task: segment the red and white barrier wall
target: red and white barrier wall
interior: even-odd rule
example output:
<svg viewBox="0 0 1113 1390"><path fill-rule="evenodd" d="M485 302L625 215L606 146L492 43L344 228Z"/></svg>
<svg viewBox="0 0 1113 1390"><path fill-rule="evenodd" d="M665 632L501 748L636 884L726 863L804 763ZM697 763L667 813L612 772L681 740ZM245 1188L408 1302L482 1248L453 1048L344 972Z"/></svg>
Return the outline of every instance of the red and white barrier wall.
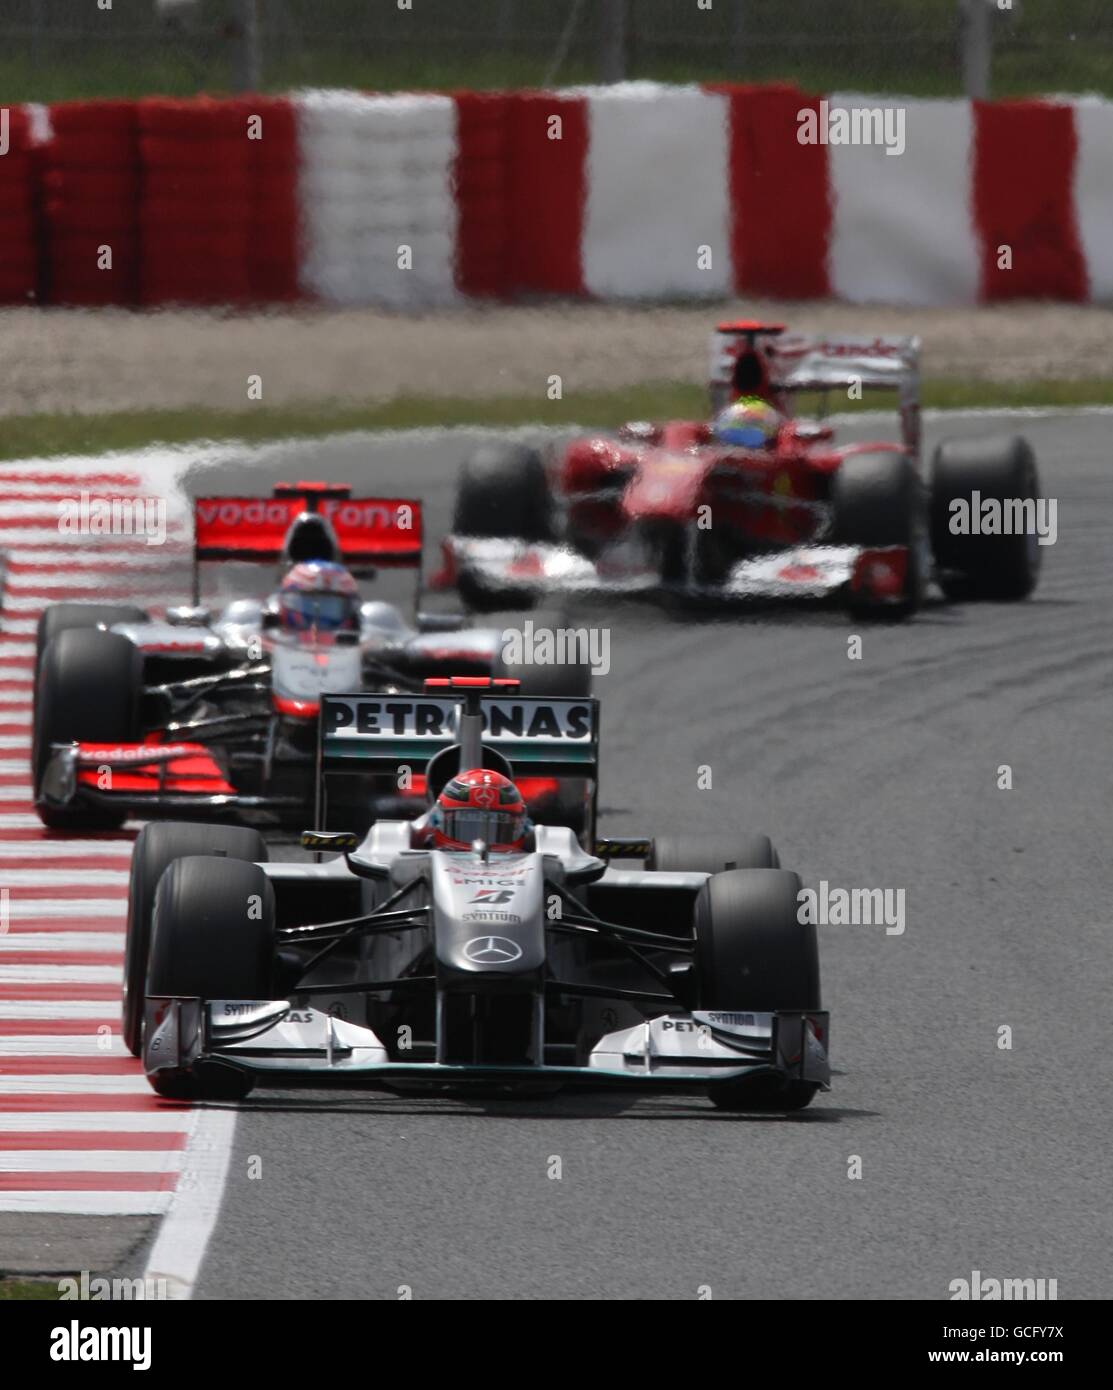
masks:
<svg viewBox="0 0 1113 1390"><path fill-rule="evenodd" d="M37 242L34 210L35 200L34 161L31 146L29 112L19 107L8 110L5 142L8 151L0 160L0 302L19 302L35 293L37 278Z"/></svg>
<svg viewBox="0 0 1113 1390"><path fill-rule="evenodd" d="M0 159L0 300L88 304L243 303L308 298L341 305L431 306L462 298L549 295L617 299L720 298L735 293L938 305L1030 297L1101 301L1113 298L1113 103L1087 97L976 104L957 100L896 100L836 93L824 98L829 109L890 108L903 119L903 150L896 156L880 144L800 144L800 112L819 111L820 99L788 87L630 85L552 92L371 95L344 91L307 92L290 97L69 103L49 108L10 108L9 152Z"/></svg>

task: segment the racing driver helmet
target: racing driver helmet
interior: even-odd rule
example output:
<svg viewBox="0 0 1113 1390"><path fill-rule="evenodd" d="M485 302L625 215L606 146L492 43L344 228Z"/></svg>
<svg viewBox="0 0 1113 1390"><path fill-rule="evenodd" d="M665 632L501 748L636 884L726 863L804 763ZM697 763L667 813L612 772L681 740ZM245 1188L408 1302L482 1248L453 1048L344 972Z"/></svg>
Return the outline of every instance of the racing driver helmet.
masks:
<svg viewBox="0 0 1113 1390"><path fill-rule="evenodd" d="M465 851L477 840L482 840L492 852L515 852L524 849L527 835L532 828L522 796L514 783L501 773L488 769L472 769L458 774L449 781L439 796L430 814L433 848Z"/></svg>
<svg viewBox="0 0 1113 1390"><path fill-rule="evenodd" d="M290 634L315 640L347 631L359 631L360 596L355 580L342 565L331 561L312 560L296 564L283 579L277 598L277 609L280 628Z"/></svg>
<svg viewBox="0 0 1113 1390"><path fill-rule="evenodd" d="M717 441L724 444L750 448L771 447L776 441L782 418L779 412L765 400L755 396L743 396L720 412L712 424L712 434Z"/></svg>

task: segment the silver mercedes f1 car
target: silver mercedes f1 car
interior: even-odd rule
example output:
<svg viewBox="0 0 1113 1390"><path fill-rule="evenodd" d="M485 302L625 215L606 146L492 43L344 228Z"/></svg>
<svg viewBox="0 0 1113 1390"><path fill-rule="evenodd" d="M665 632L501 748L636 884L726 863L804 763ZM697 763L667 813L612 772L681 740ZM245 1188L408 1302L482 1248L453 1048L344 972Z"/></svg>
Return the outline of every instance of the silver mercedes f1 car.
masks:
<svg viewBox="0 0 1113 1390"><path fill-rule="evenodd" d="M136 843L130 891L125 1027L156 1093L173 1098L240 1098L257 1083L334 1082L404 1091L476 1090L534 1094L573 1085L700 1089L725 1109L799 1109L829 1085L829 1015L821 1009L816 926L799 920L799 876L782 868L767 836L752 835L721 842L665 836L653 840L595 838L599 706L593 698L522 698L515 682L476 677L429 680L422 695L358 693L322 695L315 824L301 839L316 861L272 863L258 833L245 828L166 823L147 825ZM579 837L562 825L535 826L522 852L496 852L480 840L464 851L429 848L414 820L380 820L363 836L331 824L338 788L370 767L388 771L421 760L431 800L461 768L566 777L585 790L587 830Z"/></svg>

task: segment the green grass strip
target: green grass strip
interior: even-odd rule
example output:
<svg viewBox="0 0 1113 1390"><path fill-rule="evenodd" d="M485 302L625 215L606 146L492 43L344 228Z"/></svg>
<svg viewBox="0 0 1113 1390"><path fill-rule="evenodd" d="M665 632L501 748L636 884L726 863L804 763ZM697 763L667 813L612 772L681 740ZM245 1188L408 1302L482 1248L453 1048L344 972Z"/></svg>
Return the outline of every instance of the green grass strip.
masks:
<svg viewBox="0 0 1113 1390"><path fill-rule="evenodd" d="M625 420L700 417L708 408L703 388L685 383L666 382L604 392L574 393L556 402L529 396L470 398L402 396L381 404L318 403L286 407L263 405L236 410L182 409L91 414L45 413L6 417L0 424L0 458L6 459L138 449L153 444L188 444L206 440L273 441L296 436L317 437L344 431L475 426L568 425L613 426ZM1113 405L1113 379L1001 383L936 379L923 383L922 404L926 407L961 408ZM831 393L827 402L830 412L895 406L895 395L867 392L861 402L847 400L844 394ZM806 413L812 402L800 400L801 413Z"/></svg>

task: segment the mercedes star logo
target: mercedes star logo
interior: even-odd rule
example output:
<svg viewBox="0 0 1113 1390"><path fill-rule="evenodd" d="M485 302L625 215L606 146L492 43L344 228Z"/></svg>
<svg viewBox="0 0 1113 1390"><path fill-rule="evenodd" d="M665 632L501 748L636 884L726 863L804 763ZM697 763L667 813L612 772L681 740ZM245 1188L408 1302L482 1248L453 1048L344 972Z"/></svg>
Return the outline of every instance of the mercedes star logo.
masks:
<svg viewBox="0 0 1113 1390"><path fill-rule="evenodd" d="M470 962L485 965L502 965L509 964L521 958L523 954L521 947L515 941L499 936L484 936L471 939L464 946L464 955Z"/></svg>
<svg viewBox="0 0 1113 1390"><path fill-rule="evenodd" d="M484 786L474 792L472 798L473 803L487 809L497 803L497 791L492 787Z"/></svg>

